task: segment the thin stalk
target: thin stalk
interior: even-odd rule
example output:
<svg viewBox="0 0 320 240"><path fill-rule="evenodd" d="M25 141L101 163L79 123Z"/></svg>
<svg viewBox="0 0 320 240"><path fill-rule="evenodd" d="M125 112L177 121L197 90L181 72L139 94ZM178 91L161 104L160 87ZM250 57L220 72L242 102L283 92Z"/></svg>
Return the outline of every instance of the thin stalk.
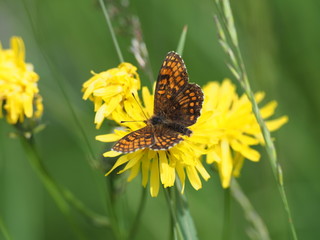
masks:
<svg viewBox="0 0 320 240"><path fill-rule="evenodd" d="M1 232L5 240L12 240L11 236L10 236L8 231L1 217L0 218L0 234Z"/></svg>
<svg viewBox="0 0 320 240"><path fill-rule="evenodd" d="M226 188L228 189L224 189L224 214L223 227L222 236L222 240L230 240L231 226L231 199L230 188Z"/></svg>
<svg viewBox="0 0 320 240"><path fill-rule="evenodd" d="M67 202L63 196L61 190L47 171L44 166L41 160L35 147L34 142L32 137L28 139L21 135L21 141L25 151L28 157L29 162L40 178L47 190L54 200L60 210L64 215L67 219L72 227L73 230L78 239L86 239L86 238L76 223L71 213L71 210Z"/></svg>
<svg viewBox="0 0 320 240"><path fill-rule="evenodd" d="M130 239L134 239L138 230L141 219L142 214L146 203L147 189L148 188L143 188L141 195L140 203L135 217L131 228L130 233L129 235Z"/></svg>
<svg viewBox="0 0 320 240"><path fill-rule="evenodd" d="M114 184L111 177L110 177L106 178L107 193L106 198L106 203L110 219L111 228L115 238L119 240L125 239L124 238L122 235L120 227L118 222L118 218L116 212L116 208L114 198L113 184Z"/></svg>
<svg viewBox="0 0 320 240"><path fill-rule="evenodd" d="M171 219L173 230L173 235L175 240L181 239L181 240L185 239L183 235L181 227L178 221L177 212L177 210L175 204L174 205L175 199L175 194L172 193L171 188L164 188L165 195L170 212Z"/></svg>
<svg viewBox="0 0 320 240"><path fill-rule="evenodd" d="M292 217L283 183L282 169L278 161L275 147L271 138L270 133L260 113L259 108L252 92L244 63L238 41L237 33L234 24L233 16L229 0L215 0L219 15L216 19L219 37L221 45L232 63L227 65L237 80L239 81L252 104L252 110L261 129L265 143L265 147L272 170L277 183L277 187L279 191L288 219L292 236L294 240L298 239L293 222ZM225 37L227 32L228 38ZM222 21L223 27L221 24Z"/></svg>
<svg viewBox="0 0 320 240"><path fill-rule="evenodd" d="M251 234L252 239L269 240L270 240L270 237L266 226L261 218L255 210L250 201L241 188L240 184L235 180L237 179L232 179L230 189L232 197L239 203L242 208L244 212L245 217L249 223L253 226L249 228L248 233L250 237Z"/></svg>
<svg viewBox="0 0 320 240"><path fill-rule="evenodd" d="M103 0L99 0L100 5L102 9L104 15L110 32L113 42L114 45L120 62L124 62L123 56L120 48L115 34L112 25L109 15Z"/></svg>
<svg viewBox="0 0 320 240"><path fill-rule="evenodd" d="M71 205L72 206L79 212L89 221L94 225L97 226L101 227L102 226L106 227L110 227L110 223L109 219L105 216L98 214L94 212L90 209L85 206L80 200L73 195L73 193L68 190L61 187L61 190L64 197Z"/></svg>
<svg viewBox="0 0 320 240"><path fill-rule="evenodd" d="M176 50L179 55L182 56L183 54L184 47L185 45L186 37L188 29L188 27L186 24L183 28L182 32L180 36L179 42L177 48L177 50Z"/></svg>
<svg viewBox="0 0 320 240"><path fill-rule="evenodd" d="M81 134L89 151L90 157L91 159L95 159L95 155L90 143L89 139L72 105L67 94L63 85L63 77L56 72L52 63L46 52L43 47L40 39L39 34L35 26L36 26L33 20L29 11L26 3L25 0L23 0L23 4L26 12L29 19L31 28L39 47L40 51L46 62L53 77L57 83L60 90L69 110L71 113L73 119L74 119L75 123L80 131Z"/></svg>

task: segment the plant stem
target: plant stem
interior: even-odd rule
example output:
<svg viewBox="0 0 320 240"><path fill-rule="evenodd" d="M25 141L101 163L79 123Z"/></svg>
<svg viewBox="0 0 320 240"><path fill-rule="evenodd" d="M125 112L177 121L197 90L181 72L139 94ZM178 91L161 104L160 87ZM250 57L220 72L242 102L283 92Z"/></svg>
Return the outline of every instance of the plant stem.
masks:
<svg viewBox="0 0 320 240"><path fill-rule="evenodd" d="M182 56L183 54L184 47L185 45L186 37L188 29L188 27L186 24L183 28L182 32L180 36L179 42L177 48L177 50L176 50L179 55Z"/></svg>
<svg viewBox="0 0 320 240"><path fill-rule="evenodd" d="M182 231L180 226L178 222L177 213L176 208L174 202L174 195L176 194L173 194L170 188L164 188L165 195L170 212L172 226L174 239L179 239L183 240L184 239Z"/></svg>
<svg viewBox="0 0 320 240"><path fill-rule="evenodd" d="M249 229L248 234L252 236L252 239L269 240L270 240L270 237L267 229L263 221L254 208L250 202L248 198L244 193L236 179L232 179L230 189L232 197L239 203L243 210L246 218L251 224L253 226Z"/></svg>
<svg viewBox="0 0 320 240"><path fill-rule="evenodd" d="M261 129L263 137L265 142L265 146L269 160L277 185L289 222L291 233L294 240L298 239L294 225L283 183L283 179L282 170L277 158L276 150L269 131L260 113L259 108L252 92L244 63L238 42L238 39L229 0L217 0L215 1L219 14L219 16L215 18L217 25L220 43L232 63L227 65L235 77L239 81L252 104L252 110ZM225 31L228 35L226 37ZM221 24L222 21L223 27Z"/></svg>
<svg viewBox="0 0 320 240"><path fill-rule="evenodd" d="M130 233L129 235L130 239L134 239L138 229L140 222L143 210L145 206L146 199L147 193L147 188L143 188L141 195L140 203L133 223L131 228Z"/></svg>
<svg viewBox="0 0 320 240"><path fill-rule="evenodd" d="M74 218L71 214L71 210L67 202L64 198L61 190L47 171L44 166L35 148L34 142L32 137L28 138L21 136L21 141L27 155L30 163L33 168L36 172L44 185L56 203L58 207L65 216L71 225L74 232L79 239L86 239L80 229L75 222Z"/></svg>
<svg viewBox="0 0 320 240"><path fill-rule="evenodd" d="M113 42L114 45L120 62L124 62L123 56L120 48L115 34L112 25L109 15L103 0L99 0L100 5L102 9L104 15L110 32Z"/></svg>
<svg viewBox="0 0 320 240"><path fill-rule="evenodd" d="M5 240L10 240L12 239L11 236L10 236L8 231L5 225L4 224L4 223L1 217L0 218L0 232L2 232L2 236L3 234Z"/></svg>
<svg viewBox="0 0 320 240"><path fill-rule="evenodd" d="M224 189L224 217L223 226L222 239L224 240L228 240L230 239L231 225L231 201L230 192L230 188L226 188L228 189Z"/></svg>

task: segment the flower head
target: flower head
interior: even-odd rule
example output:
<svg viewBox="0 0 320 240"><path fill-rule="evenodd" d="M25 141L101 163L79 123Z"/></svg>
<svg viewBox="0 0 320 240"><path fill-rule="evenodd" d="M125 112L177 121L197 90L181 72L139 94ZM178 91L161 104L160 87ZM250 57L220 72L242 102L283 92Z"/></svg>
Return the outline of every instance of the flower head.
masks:
<svg viewBox="0 0 320 240"><path fill-rule="evenodd" d="M137 73L137 68L129 63L121 63L117 68L113 68L103 72L97 74L93 72L94 76L84 83L82 91L84 92L83 99L87 100L88 98L94 102L94 111L96 112L95 121L96 127L99 129L104 119L109 117L116 112L117 106L122 105L124 101L134 101L132 94L135 94L140 87L140 81L139 76Z"/></svg>
<svg viewBox="0 0 320 240"><path fill-rule="evenodd" d="M30 118L40 118L43 111L42 99L39 94L39 90L37 84L39 77L33 70L32 64L26 63L25 60L25 47L22 39L18 37L11 37L11 49L3 49L0 43L0 117L3 117L3 109L7 120L10 124L14 124L24 121L25 117Z"/></svg>
<svg viewBox="0 0 320 240"><path fill-rule="evenodd" d="M214 163L217 165L223 188L229 187L232 176L238 176L245 158L252 161L259 161L260 157L260 153L251 147L263 143L261 130L252 111L252 106L246 95L238 96L236 92L236 87L227 79L221 84L214 82L210 82L203 88L206 97L203 106L203 112L212 111L214 115L209 127L209 132L214 133L212 136L215 141L219 139L217 144L208 143L207 163L211 164ZM277 105L276 101L271 101L260 109L261 114L270 132L279 128L288 121L287 115L274 120L265 120L273 115ZM259 92L255 94L255 100L259 103L264 99L264 93Z"/></svg>
<svg viewBox="0 0 320 240"><path fill-rule="evenodd" d="M150 180L150 192L153 197L157 196L159 191L160 183L165 187L169 187L173 186L177 177L178 177L182 184L182 192L184 188L186 176L192 185L196 190L202 187L200 176L206 180L210 177L201 162L201 155L205 153L204 146L208 139L205 135L205 129L202 128L207 122L204 116L200 116L197 122L190 128L193 132L192 137L186 137L182 142L167 150L154 151L148 148L139 150L135 152L123 155L118 159L108 174L120 166L126 164L124 168L118 172L130 171L128 181L132 180L141 170L142 174L142 185L145 187ZM143 119L144 115L137 102L127 101L124 107L127 111L118 111L113 116L114 120L119 123L123 120ZM121 124L127 127L127 130L121 129L116 129L114 133L97 136L96 139L103 142L113 142L118 140L127 134L144 126L144 122L129 122ZM153 113L153 97L145 86L142 91L144 105L143 110L147 117L151 117ZM103 154L106 157L112 157L119 156L121 153L110 151Z"/></svg>

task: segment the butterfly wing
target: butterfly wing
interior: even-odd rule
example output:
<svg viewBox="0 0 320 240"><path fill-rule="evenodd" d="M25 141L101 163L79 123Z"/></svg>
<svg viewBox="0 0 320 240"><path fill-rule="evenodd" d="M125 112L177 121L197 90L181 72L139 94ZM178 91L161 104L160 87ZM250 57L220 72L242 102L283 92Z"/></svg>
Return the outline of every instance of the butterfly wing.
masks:
<svg viewBox="0 0 320 240"><path fill-rule="evenodd" d="M137 150L147 148L152 146L155 144L155 140L153 131L153 127L151 125L147 125L147 126L140 129L132 132L122 138L113 146L112 150L115 151L123 153L128 153L133 152Z"/></svg>
<svg viewBox="0 0 320 240"><path fill-rule="evenodd" d="M167 113L169 119L174 122L177 122L185 127L190 126L196 123L197 119L200 115L202 107L203 99L204 101L203 93L200 87L196 84L188 84L188 86L175 97L171 103L170 107L172 110Z"/></svg>
<svg viewBox="0 0 320 240"><path fill-rule="evenodd" d="M154 113L155 115L180 124L186 127L194 124L200 115L203 99L203 93L200 87L196 84L190 84L185 64L180 56L174 52L169 52L164 61L160 70L156 85L154 101Z"/></svg>
<svg viewBox="0 0 320 240"><path fill-rule="evenodd" d="M179 133L162 125L155 125L154 128L154 133L155 143L150 148L154 150L166 150L172 147L182 141L183 139L179 134Z"/></svg>
<svg viewBox="0 0 320 240"><path fill-rule="evenodd" d="M166 57L161 67L158 77L155 90L154 103L154 114L157 116L165 116L168 111L168 104L171 105L172 99L176 97L188 84L188 76L185 65L181 57L177 53L173 52L169 52Z"/></svg>

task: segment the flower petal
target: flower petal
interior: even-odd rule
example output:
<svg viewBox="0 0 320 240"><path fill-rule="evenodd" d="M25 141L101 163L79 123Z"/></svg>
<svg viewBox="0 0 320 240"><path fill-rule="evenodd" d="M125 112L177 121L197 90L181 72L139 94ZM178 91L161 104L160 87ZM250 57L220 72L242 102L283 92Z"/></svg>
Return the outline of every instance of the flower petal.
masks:
<svg viewBox="0 0 320 240"><path fill-rule="evenodd" d="M156 156L153 160L151 164L150 181L150 193L152 197L156 197L158 195L159 189L159 163L157 155Z"/></svg>

